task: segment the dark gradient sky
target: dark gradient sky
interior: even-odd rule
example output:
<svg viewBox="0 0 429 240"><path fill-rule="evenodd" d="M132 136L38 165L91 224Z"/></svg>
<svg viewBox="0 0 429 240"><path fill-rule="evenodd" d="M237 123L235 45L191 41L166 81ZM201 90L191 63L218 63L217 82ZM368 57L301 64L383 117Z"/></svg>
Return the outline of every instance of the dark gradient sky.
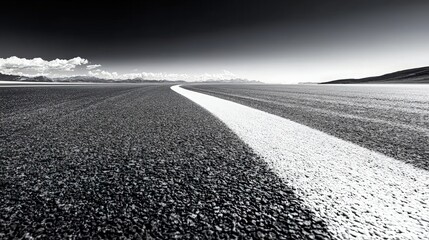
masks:
<svg viewBox="0 0 429 240"><path fill-rule="evenodd" d="M133 71L199 74L206 72L213 73L228 70L242 77L270 82L318 81L350 77L360 77L408 68L429 65L429 1L378 1L374 0L322 1L167 1L134 1L128 0L108 2L74 1L43 1L13 1L2 3L0 15L0 58L15 56L29 58L40 57L47 60L58 58L68 59L78 56L88 59L94 64L101 64L103 70L124 73Z"/></svg>

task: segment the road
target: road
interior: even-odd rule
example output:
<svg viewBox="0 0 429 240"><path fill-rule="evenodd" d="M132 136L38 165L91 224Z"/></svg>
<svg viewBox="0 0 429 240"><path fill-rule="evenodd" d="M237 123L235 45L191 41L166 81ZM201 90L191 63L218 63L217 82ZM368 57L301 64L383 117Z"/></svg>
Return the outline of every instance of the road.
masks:
<svg viewBox="0 0 429 240"><path fill-rule="evenodd" d="M180 87L167 84L88 84L84 85L29 85L0 87L0 213L0 239L127 238L162 239L181 238L214 239L393 239L425 239L429 230L428 116L429 108L428 86L347 86L195 84Z"/></svg>
<svg viewBox="0 0 429 240"><path fill-rule="evenodd" d="M276 85L210 84L200 85L183 86L188 89L230 100L283 117L356 144L363 147L376 151L391 157L411 164L422 169L429 170L429 85L423 85L290 85Z"/></svg>
<svg viewBox="0 0 429 240"><path fill-rule="evenodd" d="M264 159L273 171L287 183L294 188L294 192L302 197L304 205L314 210L317 216L326 221L328 229L338 239L425 239L429 230L429 209L428 205L429 187L429 172L405 162L387 156L285 118L234 102L174 86L173 90L204 108L223 122L260 156Z"/></svg>
<svg viewBox="0 0 429 240"><path fill-rule="evenodd" d="M291 186L270 170L266 163L221 121L196 104L170 89L170 85L131 85L121 85L13 87L0 88L0 215L0 239L25 238L29 239L102 238L197 238L201 239L212 238L330 239L333 235L326 229L326 222L316 218L312 209L307 208Z"/></svg>

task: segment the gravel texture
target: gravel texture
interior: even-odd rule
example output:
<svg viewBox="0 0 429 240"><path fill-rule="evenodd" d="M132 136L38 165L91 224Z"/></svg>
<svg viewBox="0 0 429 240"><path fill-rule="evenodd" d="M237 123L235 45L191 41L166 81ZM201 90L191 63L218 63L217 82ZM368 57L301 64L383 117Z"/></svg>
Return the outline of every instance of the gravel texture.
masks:
<svg viewBox="0 0 429 240"><path fill-rule="evenodd" d="M251 84L199 84L183 86L185 88L230 100L283 117L375 151L424 169L429 171L429 86L417 85L347 85L273 85L267 84L263 85Z"/></svg>
<svg viewBox="0 0 429 240"><path fill-rule="evenodd" d="M106 86L71 86L8 88L0 88L0 239L24 238L29 239L133 238L156 239L189 238L197 239L218 238L246 239L250 238L293 239L328 239L332 236L327 232L325 224L304 207L301 200L234 134L221 122L200 107L171 90L168 85L132 85Z"/></svg>
<svg viewBox="0 0 429 240"><path fill-rule="evenodd" d="M406 163L367 149L287 119L230 101L174 86L172 89L200 105L222 121L260 156L265 160L274 171L293 187L296 194L302 197L304 203L326 222L329 229L337 239L424 239L428 237L429 227L429 206L427 202L429 194L429 172Z"/></svg>

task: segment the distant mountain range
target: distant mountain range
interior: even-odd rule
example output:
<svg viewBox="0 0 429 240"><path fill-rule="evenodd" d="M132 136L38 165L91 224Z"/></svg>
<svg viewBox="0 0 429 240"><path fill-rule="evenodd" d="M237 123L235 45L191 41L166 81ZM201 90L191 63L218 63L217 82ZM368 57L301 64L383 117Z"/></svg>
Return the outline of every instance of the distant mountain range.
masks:
<svg viewBox="0 0 429 240"><path fill-rule="evenodd" d="M320 83L323 84L381 84L429 84L429 67L423 67L421 68L417 68L404 70L391 73L379 76L363 78L359 79L345 79L337 80L326 82Z"/></svg>
<svg viewBox="0 0 429 240"><path fill-rule="evenodd" d="M29 82L58 82L69 83L73 82L76 83L80 82L89 83L153 83L172 82L183 83L187 81L181 80L177 80L173 81L167 80L151 80L138 78L122 80L118 79L106 79L88 76L75 76L71 77L51 78L44 76L29 77L16 75L12 75L4 74L0 73L0 81L6 81ZM200 83L262 83L258 81L237 78L236 79L216 80L212 80L200 81Z"/></svg>
<svg viewBox="0 0 429 240"><path fill-rule="evenodd" d="M36 82L52 82L52 79L45 77L46 76L28 77L15 75L11 75L5 74L0 73L0 81L14 81L29 82L27 81Z"/></svg>
<svg viewBox="0 0 429 240"><path fill-rule="evenodd" d="M25 76L13 75L4 74L0 73L0 81L6 81L29 82L60 82L69 83L74 82L97 83L142 83L157 82L161 83L162 82L186 82L184 81L178 81L160 80L156 80L138 79L140 78L132 79L120 80L106 79L88 76L74 76L70 77L52 78L44 76L29 77Z"/></svg>
<svg viewBox="0 0 429 240"><path fill-rule="evenodd" d="M262 82L255 80L251 80L239 78L236 78L232 79L228 79L220 80L212 79L201 81L198 82L200 83L262 83Z"/></svg>

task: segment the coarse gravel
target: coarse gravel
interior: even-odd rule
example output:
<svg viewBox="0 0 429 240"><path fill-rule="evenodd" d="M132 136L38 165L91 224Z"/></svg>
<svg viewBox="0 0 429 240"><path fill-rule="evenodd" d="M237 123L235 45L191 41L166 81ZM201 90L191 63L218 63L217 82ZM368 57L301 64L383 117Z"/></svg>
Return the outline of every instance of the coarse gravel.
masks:
<svg viewBox="0 0 429 240"><path fill-rule="evenodd" d="M220 121L203 109L170 89L170 85L149 85L58 86L52 87L0 88L0 239L84 239L126 238L163 239L181 238L204 239L331 239L325 223L314 217L314 213L302 206L302 200L292 192L291 188L270 171L262 160Z"/></svg>

